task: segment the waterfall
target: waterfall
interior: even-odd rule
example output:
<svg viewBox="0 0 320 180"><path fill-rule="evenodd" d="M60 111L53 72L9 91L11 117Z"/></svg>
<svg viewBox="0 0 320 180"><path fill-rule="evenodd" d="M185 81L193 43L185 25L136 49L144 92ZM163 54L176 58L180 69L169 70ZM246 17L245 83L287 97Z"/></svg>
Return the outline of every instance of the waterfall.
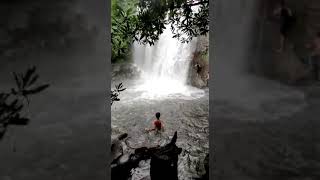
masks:
<svg viewBox="0 0 320 180"><path fill-rule="evenodd" d="M195 37L190 43L181 43L178 39L174 38L169 26L166 26L166 28L159 38L159 40L153 46L134 43L133 48L133 59L135 63L141 71L141 78L139 84L136 88L136 90L143 91L145 96L146 95L149 97L155 97L159 98L161 96L177 96L175 95L191 96L195 93L196 89L187 85L188 77L189 70L192 58L196 48L197 39Z"/></svg>

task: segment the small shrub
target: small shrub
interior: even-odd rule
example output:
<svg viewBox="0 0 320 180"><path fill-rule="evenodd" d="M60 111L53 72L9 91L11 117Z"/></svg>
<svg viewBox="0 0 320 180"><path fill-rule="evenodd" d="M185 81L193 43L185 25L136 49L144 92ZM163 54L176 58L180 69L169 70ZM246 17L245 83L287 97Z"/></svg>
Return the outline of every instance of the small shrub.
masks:
<svg viewBox="0 0 320 180"><path fill-rule="evenodd" d="M126 88L123 88L123 84L121 83L117 85L116 85L114 90L111 90L111 104L112 106L113 102L117 101L121 101L120 100L119 96L122 91L126 90Z"/></svg>

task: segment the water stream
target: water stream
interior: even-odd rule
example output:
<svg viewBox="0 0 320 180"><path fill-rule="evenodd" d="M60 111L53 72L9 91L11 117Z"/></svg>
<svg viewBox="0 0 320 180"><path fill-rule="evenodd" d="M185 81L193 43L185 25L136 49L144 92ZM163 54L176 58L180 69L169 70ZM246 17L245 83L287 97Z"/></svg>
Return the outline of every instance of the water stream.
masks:
<svg viewBox="0 0 320 180"><path fill-rule="evenodd" d="M157 99L162 98L182 96L187 97L203 95L203 91L187 85L189 69L190 64L197 45L197 39L195 38L189 43L181 43L179 40L172 38L173 34L172 34L169 26L168 25L164 32L154 46L142 45L135 43L133 49L133 59L135 63L141 71L141 78L133 90L142 92L142 98Z"/></svg>
<svg viewBox="0 0 320 180"><path fill-rule="evenodd" d="M154 46L142 45L135 43L133 47L133 60L140 72L139 78L127 80L130 83L125 83L127 90L120 95L121 101L115 103L112 107L112 135L115 135L126 132L130 135L128 142L133 147L165 145L177 130L178 133L177 147L183 147L183 151L179 158L179 179L190 179L198 176L204 173L203 161L209 149L208 135L209 137L208 120L209 104L208 89L199 89L188 85L188 75L193 53L196 48L197 38L188 44L180 43L178 40L174 39L169 27L168 27L161 36ZM161 118L165 127L165 131L160 137L152 133L146 133L143 129L151 127L155 112L161 112ZM148 178L149 174L149 162L141 162L141 166L132 171L132 180ZM126 151L133 151L129 147Z"/></svg>

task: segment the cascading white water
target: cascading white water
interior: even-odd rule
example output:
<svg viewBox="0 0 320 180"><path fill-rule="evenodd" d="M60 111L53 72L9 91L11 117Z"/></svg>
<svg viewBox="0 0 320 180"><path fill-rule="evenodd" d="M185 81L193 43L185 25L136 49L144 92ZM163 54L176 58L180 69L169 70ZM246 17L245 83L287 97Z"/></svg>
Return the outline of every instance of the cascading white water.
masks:
<svg viewBox="0 0 320 180"><path fill-rule="evenodd" d="M181 43L178 39L174 38L169 26L167 26L163 33L155 44L154 46L145 45L141 45L137 43L134 44L133 58L135 63L141 71L141 80L136 88L136 90L143 92L143 96L147 98L154 98L174 96L184 96L190 97L200 93L203 91L187 85L189 66L190 66L193 54L196 49L196 37L190 43Z"/></svg>

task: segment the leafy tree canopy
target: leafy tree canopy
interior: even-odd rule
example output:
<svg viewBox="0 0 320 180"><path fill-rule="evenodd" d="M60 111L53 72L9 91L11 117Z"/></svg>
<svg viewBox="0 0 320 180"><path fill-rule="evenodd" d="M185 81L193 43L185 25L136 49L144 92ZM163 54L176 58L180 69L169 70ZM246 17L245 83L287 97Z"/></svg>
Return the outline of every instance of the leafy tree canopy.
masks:
<svg viewBox="0 0 320 180"><path fill-rule="evenodd" d="M111 28L111 32L112 40L111 38L112 48L112 59L113 61L117 59L121 58L128 53L128 50L134 36L135 32L134 32L137 22L137 10L138 0L128 0L124 2L125 1L119 0L112 0L112 13L111 17L112 17L111 21L112 25Z"/></svg>
<svg viewBox="0 0 320 180"><path fill-rule="evenodd" d="M209 4L208 0L140 0L139 7L138 21L138 25L136 28L135 40L145 44L146 43L153 45L156 40L158 40L160 34L162 34L164 29L166 28L165 25L170 24L171 25L171 29L174 35L173 38L177 38L183 42L188 42L194 37L201 35L205 35L209 30L208 20L209 14Z"/></svg>
<svg viewBox="0 0 320 180"><path fill-rule="evenodd" d="M169 25L174 35L173 38L177 38L182 42L188 42L192 40L192 38L201 35L205 35L209 30L209 0L128 0L125 2L120 2L120 0L112 0L112 32L113 58L126 54L132 41L136 41L143 44L153 45L159 38L168 24Z"/></svg>

